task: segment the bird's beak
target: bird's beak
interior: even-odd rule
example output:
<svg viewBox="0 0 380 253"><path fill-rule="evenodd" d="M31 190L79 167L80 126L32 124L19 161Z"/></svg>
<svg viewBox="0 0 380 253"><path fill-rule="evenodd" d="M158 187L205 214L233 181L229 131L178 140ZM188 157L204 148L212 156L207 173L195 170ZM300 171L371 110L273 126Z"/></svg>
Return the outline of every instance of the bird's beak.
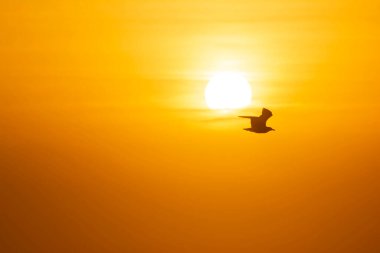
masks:
<svg viewBox="0 0 380 253"><path fill-rule="evenodd" d="M275 129L272 129L272 131L275 131Z"/></svg>

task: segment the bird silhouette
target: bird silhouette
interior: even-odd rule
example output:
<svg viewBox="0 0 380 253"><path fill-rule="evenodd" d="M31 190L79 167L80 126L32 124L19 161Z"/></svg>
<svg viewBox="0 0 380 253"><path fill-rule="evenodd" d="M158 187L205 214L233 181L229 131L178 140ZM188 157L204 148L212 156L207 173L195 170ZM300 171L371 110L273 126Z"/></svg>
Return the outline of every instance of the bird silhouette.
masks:
<svg viewBox="0 0 380 253"><path fill-rule="evenodd" d="M245 118L249 118L251 121L251 128L244 128L244 130L257 133L266 133L270 131L274 131L274 129L265 125L268 119L272 116L272 112L269 110L263 107L261 116L258 117L254 116L240 116L238 117Z"/></svg>

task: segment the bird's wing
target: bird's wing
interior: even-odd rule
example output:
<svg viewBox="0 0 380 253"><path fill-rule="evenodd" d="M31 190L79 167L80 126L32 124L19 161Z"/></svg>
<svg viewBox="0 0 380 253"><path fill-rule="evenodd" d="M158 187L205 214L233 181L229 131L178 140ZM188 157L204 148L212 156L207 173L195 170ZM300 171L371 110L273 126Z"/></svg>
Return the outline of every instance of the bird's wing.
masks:
<svg viewBox="0 0 380 253"><path fill-rule="evenodd" d="M271 111L265 108L262 109L262 113L261 117L268 119L273 115Z"/></svg>
<svg viewBox="0 0 380 253"><path fill-rule="evenodd" d="M251 128L252 128L256 127L254 126L257 125L258 117L251 117Z"/></svg>
<svg viewBox="0 0 380 253"><path fill-rule="evenodd" d="M251 127L253 128L255 124L256 126L258 119L258 117L252 116L240 116L238 117L245 118L249 118L251 121Z"/></svg>
<svg viewBox="0 0 380 253"><path fill-rule="evenodd" d="M262 111L262 115L260 116L262 119L266 121L267 120L273 115L271 111L265 108L263 108Z"/></svg>

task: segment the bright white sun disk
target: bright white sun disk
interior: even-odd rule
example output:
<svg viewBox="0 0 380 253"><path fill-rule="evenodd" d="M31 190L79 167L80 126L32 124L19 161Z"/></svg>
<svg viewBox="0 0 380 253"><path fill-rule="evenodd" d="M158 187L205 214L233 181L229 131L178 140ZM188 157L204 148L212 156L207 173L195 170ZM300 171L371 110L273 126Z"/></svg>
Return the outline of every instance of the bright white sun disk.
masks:
<svg viewBox="0 0 380 253"><path fill-rule="evenodd" d="M244 75L240 73L236 72L219 72L214 75L210 80L205 90L205 97L207 105L211 109L235 109L242 108L247 106L251 103L251 99L252 95L251 87Z"/></svg>

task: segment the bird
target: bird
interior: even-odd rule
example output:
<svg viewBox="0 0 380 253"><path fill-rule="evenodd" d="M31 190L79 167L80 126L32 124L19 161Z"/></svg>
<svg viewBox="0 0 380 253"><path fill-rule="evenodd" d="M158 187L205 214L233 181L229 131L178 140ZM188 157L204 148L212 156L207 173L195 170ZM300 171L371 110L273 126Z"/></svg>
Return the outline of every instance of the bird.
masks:
<svg viewBox="0 0 380 253"><path fill-rule="evenodd" d="M270 127L266 126L266 123L269 118L273 115L271 111L263 107L261 116L258 117L254 116L240 116L238 117L245 118L249 118L251 121L251 128L244 128L244 130L256 133L266 133L270 131L274 131L274 129Z"/></svg>

